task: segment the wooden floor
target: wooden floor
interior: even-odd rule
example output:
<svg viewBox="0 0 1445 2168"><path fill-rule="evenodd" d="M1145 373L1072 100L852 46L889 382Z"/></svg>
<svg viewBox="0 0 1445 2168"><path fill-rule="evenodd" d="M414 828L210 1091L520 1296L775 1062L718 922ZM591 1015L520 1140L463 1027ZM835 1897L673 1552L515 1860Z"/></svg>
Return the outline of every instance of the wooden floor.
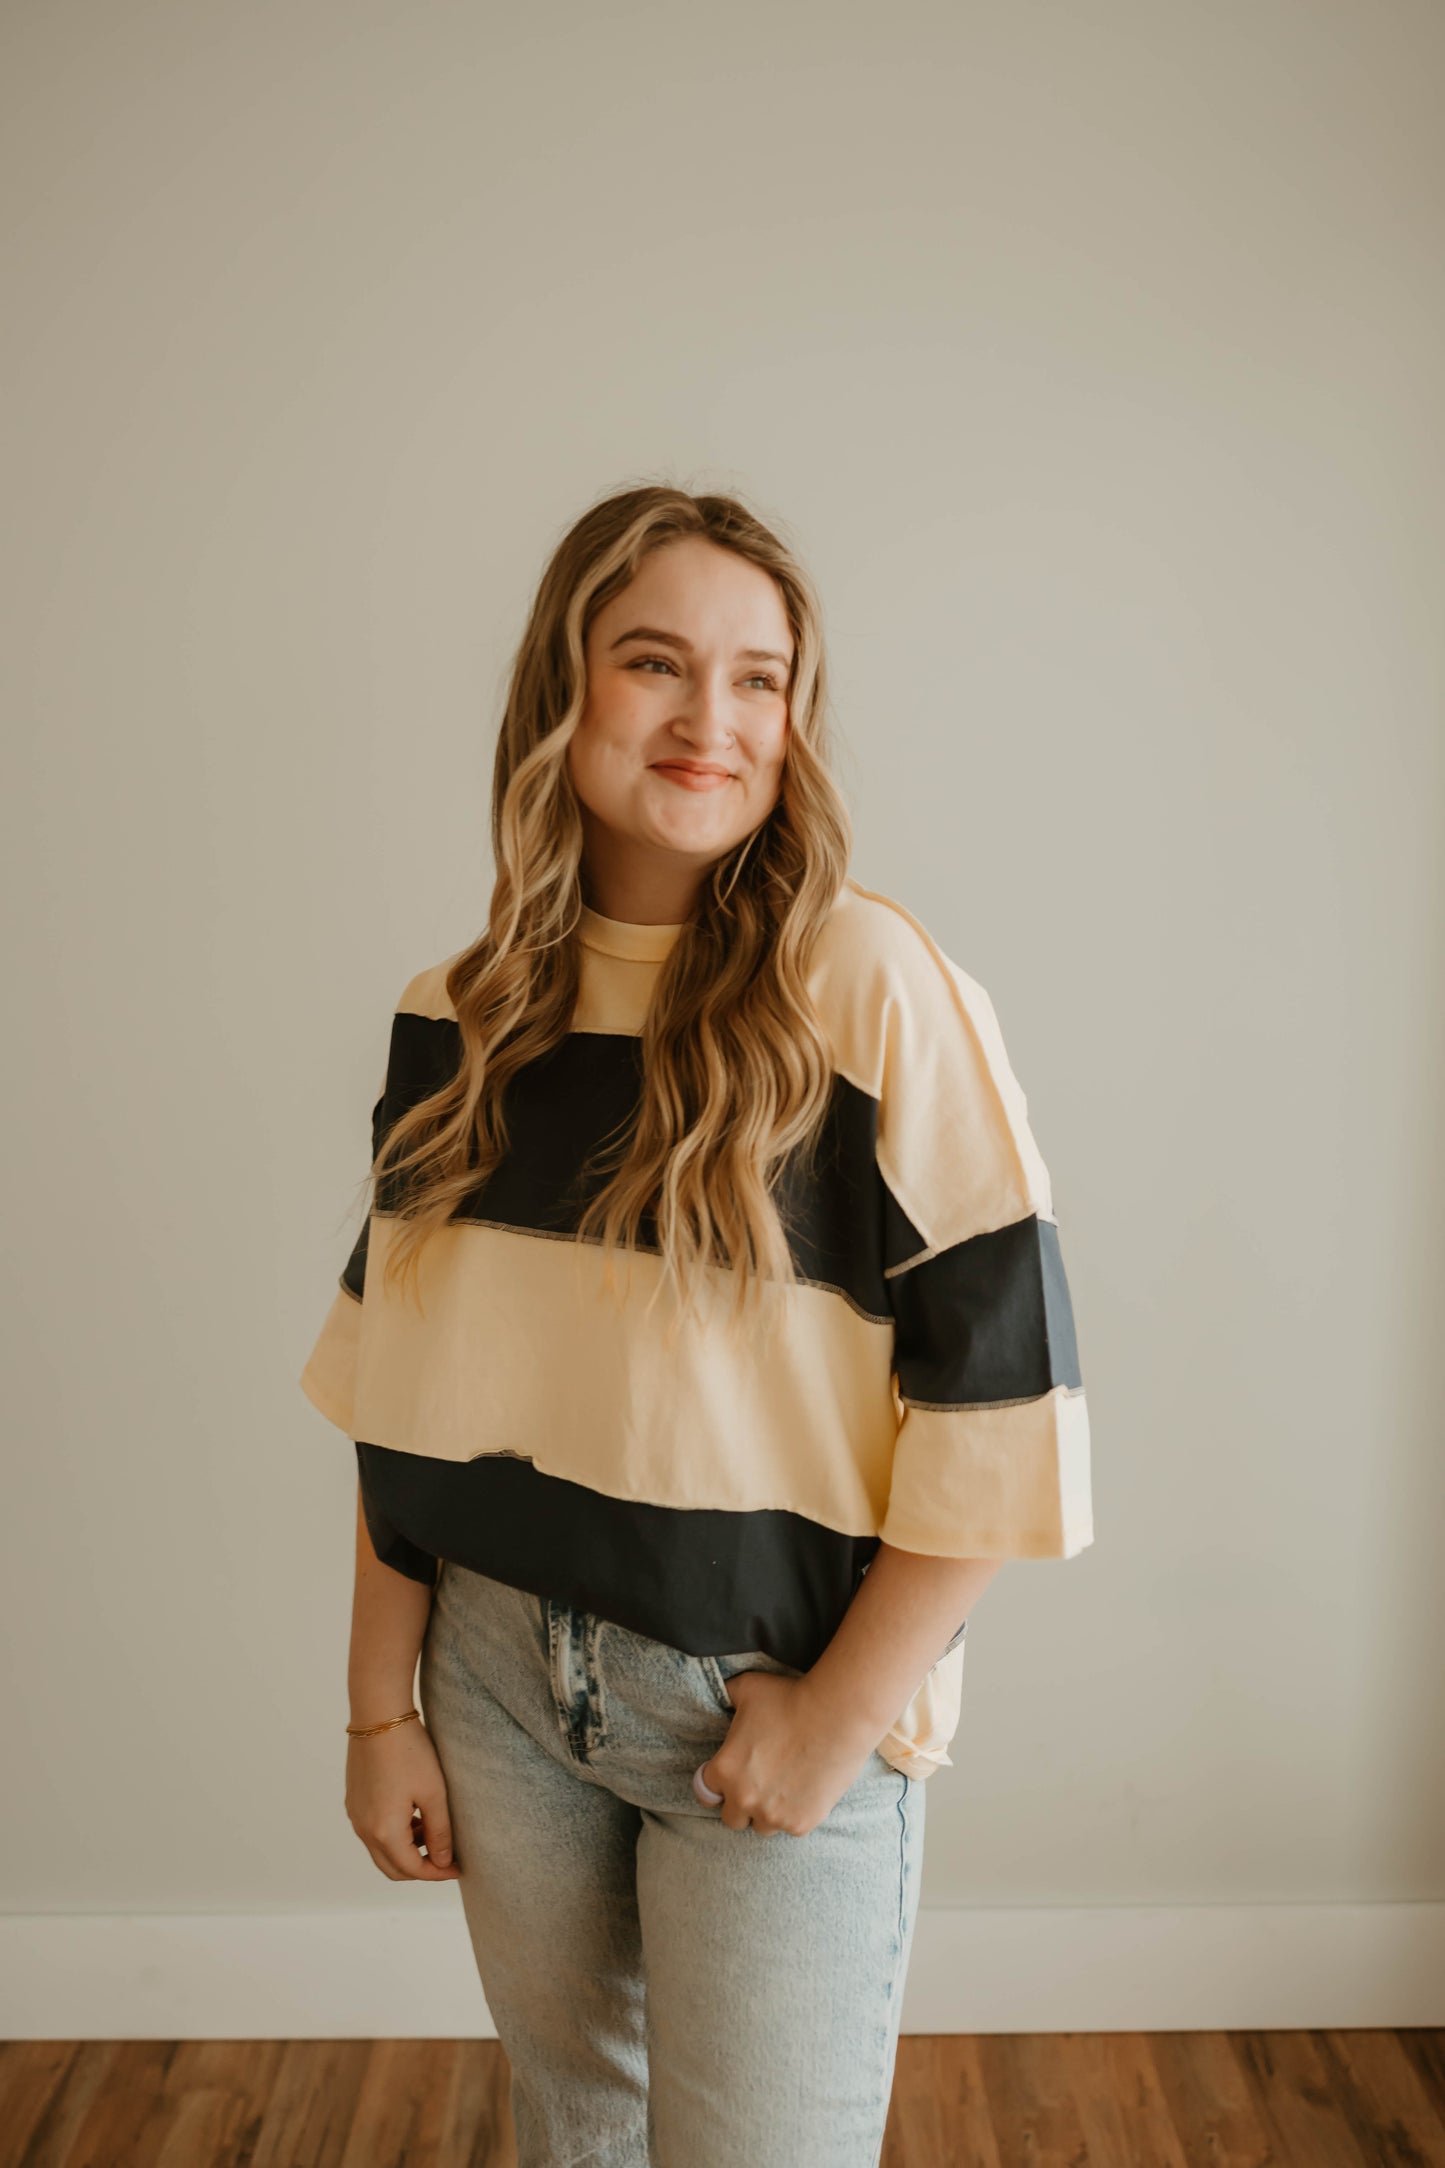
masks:
<svg viewBox="0 0 1445 2168"><path fill-rule="evenodd" d="M1294 2168L1445 2168L1445 2029L1275 2032L942 2036L901 2038L882 2168ZM506 2057L496 2041L396 2042L0 2042L0 2168L515 2168Z"/></svg>

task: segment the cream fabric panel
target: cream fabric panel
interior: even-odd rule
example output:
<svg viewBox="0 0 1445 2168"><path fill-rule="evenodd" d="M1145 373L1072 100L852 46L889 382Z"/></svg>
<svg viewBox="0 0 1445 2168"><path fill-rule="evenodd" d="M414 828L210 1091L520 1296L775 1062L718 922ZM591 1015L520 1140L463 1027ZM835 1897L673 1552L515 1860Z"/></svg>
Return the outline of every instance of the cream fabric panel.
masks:
<svg viewBox="0 0 1445 2168"><path fill-rule="evenodd" d="M1028 1216L1054 1217L1049 1175L1028 1125L1026 1099L1010 1065L991 999L983 987L941 951L925 928L901 904L849 882L820 940L809 980L841 1072L880 1103L877 1157L885 1181L926 1242L920 1258Z"/></svg>
<svg viewBox="0 0 1445 2168"><path fill-rule="evenodd" d="M303 1391L329 1421L354 1438L354 1396L363 1305L344 1288L339 1287L300 1378Z"/></svg>
<svg viewBox="0 0 1445 2168"><path fill-rule="evenodd" d="M964 1662L967 1643L966 1637L934 1665L878 1748L893 1766L912 1776L926 1777L939 1767L954 1766L947 1748L955 1736L960 1721Z"/></svg>
<svg viewBox="0 0 1445 2168"><path fill-rule="evenodd" d="M374 1214L352 1408L353 1434L383 1446L461 1461L487 1451L518 1452L544 1471L614 1495L678 1508L787 1509L848 1535L875 1535L886 1506L898 1416L892 1381L892 1322L864 1317L830 1288L769 1289L787 1344L771 1344L752 1327L730 1339L721 1285L705 1323L682 1325L658 1258L639 1253L625 1309L602 1288L600 1247L471 1221L446 1226L422 1252L419 1297L381 1290L382 1272L397 1222ZM615 1263L621 1287L628 1260Z"/></svg>
<svg viewBox="0 0 1445 2168"><path fill-rule="evenodd" d="M900 1549L957 1557L1071 1557L1092 1542L1089 1423L1084 1391L1060 1386L1033 1400L963 1409L933 1409L907 1403L895 1451L891 1495L881 1531L884 1540Z"/></svg>

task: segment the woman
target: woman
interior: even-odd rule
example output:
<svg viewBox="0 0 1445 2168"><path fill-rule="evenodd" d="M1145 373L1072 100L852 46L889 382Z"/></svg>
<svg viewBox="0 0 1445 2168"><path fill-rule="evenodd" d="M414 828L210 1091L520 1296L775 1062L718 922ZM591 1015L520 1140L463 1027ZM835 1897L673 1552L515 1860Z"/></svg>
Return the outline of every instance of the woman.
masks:
<svg viewBox="0 0 1445 2168"><path fill-rule="evenodd" d="M497 873L486 932L403 989L373 1124L374 1203L301 1381L318 1408L357 1442L359 1481L346 1812L389 1879L458 1880L487 2003L509 2058L521 2168L581 2161L645 2168L873 2168L882 2147L920 1879L926 1775L950 1760L968 1614L1005 1557L1070 1557L1091 1541L1088 1425L1049 1185L988 997L902 906L849 879L850 821L827 767L825 669L817 598L794 556L735 499L643 486L594 505L547 564L515 663L496 758L491 822Z"/></svg>

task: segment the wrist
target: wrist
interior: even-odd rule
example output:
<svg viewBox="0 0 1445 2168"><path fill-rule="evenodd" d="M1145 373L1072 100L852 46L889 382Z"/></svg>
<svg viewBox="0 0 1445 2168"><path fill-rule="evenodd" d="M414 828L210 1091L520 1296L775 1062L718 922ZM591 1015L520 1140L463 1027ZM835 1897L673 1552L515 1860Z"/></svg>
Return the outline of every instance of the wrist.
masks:
<svg viewBox="0 0 1445 2168"><path fill-rule="evenodd" d="M351 1678L348 1682L348 1722L357 1725L379 1723L400 1715L416 1705L414 1674L386 1673Z"/></svg>
<svg viewBox="0 0 1445 2168"><path fill-rule="evenodd" d="M895 1719L891 1717L876 1721L873 1712L860 1703L856 1691L846 1691L846 1683L815 1667L814 1671L802 1674L796 1683L810 1717L831 1737L847 1743L871 1748L887 1733Z"/></svg>
<svg viewBox="0 0 1445 2168"><path fill-rule="evenodd" d="M348 1738L371 1740L380 1739L389 1733L408 1728L412 1724L421 1725L420 1711L414 1707L391 1718L366 1725L350 1722L346 1727Z"/></svg>
<svg viewBox="0 0 1445 2168"><path fill-rule="evenodd" d="M408 1715L417 1706L410 1697L404 1696L386 1701L369 1699L351 1703L348 1716L348 1729L364 1730L374 1726L381 1726Z"/></svg>

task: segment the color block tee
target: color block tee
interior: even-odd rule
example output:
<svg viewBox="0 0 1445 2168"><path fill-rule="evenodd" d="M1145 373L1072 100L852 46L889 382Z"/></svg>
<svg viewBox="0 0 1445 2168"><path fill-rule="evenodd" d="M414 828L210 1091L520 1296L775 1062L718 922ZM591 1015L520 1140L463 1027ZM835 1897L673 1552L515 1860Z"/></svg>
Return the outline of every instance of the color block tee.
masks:
<svg viewBox="0 0 1445 2168"><path fill-rule="evenodd" d="M989 997L903 906L846 879L809 960L808 985L830 1051L827 1123L807 1168L784 1170L785 1222L799 1285L764 1284L779 1328L764 1335L729 1332L717 1306L684 1321L645 1222L637 1254L612 1253L618 1294L602 1285L602 1245L573 1241L588 1158L625 1123L642 1087L641 1033L658 969L684 927L613 921L584 905L578 930L581 987L568 1036L508 1084L508 1154L421 1252L419 1296L383 1289L381 1269L398 1222L381 1185L299 1381L317 1409L355 1442L365 1520L379 1558L429 1584L443 1559L600 1615L695 1655L760 1650L807 1670L830 1642L880 1545L952 1557L1070 1558L1092 1541L1088 1418L1050 1185ZM412 977L396 1003L383 1091L373 1112L373 1155L394 1120L455 1073L462 1042L445 983L451 956ZM892 1766L922 1777L944 1764L960 1717L965 1619L878 1748Z"/></svg>

